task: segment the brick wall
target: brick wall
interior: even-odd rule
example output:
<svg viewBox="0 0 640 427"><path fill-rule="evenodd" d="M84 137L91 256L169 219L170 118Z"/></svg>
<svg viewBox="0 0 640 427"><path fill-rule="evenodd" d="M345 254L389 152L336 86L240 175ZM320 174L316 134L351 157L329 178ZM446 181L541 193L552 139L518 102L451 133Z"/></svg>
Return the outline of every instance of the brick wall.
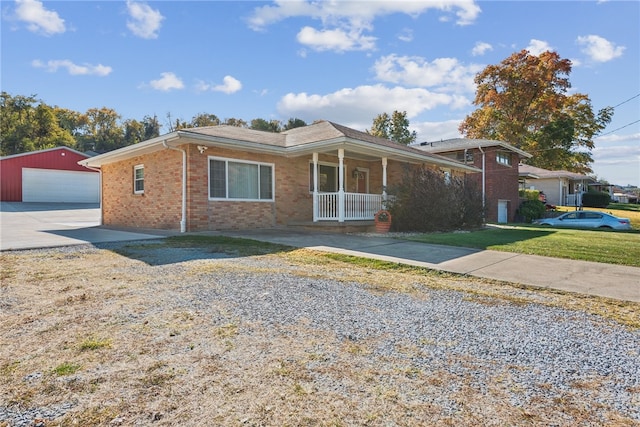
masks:
<svg viewBox="0 0 640 427"><path fill-rule="evenodd" d="M200 153L194 144L185 144L179 148L187 150L187 231L266 228L284 226L293 222L309 222L313 220L313 205L312 194L309 190L309 167L311 156L288 158L266 154L252 153L209 147L204 153ZM182 154L174 150L163 149L159 151L109 165L103 166L103 218L105 225L145 228L180 229L182 192ZM271 201L230 201L208 200L208 165L210 156L273 164L275 171L275 203ZM380 194L382 190L382 161L367 162L345 159L346 169L346 191L353 191L351 174L356 167L369 169L369 193ZM133 171L135 165L144 165L144 194L133 194ZM401 179L404 171L404 163L388 161L388 186ZM320 161L338 164L337 156L319 155Z"/></svg>
<svg viewBox="0 0 640 427"><path fill-rule="evenodd" d="M103 166L103 182L102 186L103 208L103 220L105 225L142 228L171 229L179 229L181 214L181 194L182 158L179 152L168 150L162 150L154 153ZM133 182L134 170L135 165L144 165L144 194L134 194Z"/></svg>

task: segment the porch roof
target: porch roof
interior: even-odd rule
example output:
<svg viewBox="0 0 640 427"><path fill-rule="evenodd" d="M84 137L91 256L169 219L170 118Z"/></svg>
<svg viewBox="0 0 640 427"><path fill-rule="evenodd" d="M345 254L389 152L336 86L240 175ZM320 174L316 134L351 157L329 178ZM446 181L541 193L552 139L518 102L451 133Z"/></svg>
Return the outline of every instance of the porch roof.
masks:
<svg viewBox="0 0 640 427"><path fill-rule="evenodd" d="M225 125L197 128L184 129L161 136L84 160L80 162L83 166L96 167L126 159L131 157L164 149L168 146L175 147L186 144L194 144L210 147L221 147L237 150L266 153L288 157L296 157L311 154L315 152L335 154L338 149L344 149L346 158L374 161L383 157L395 160L413 163L428 163L469 172L479 172L478 168L435 154L429 153L360 131L327 121L319 121L314 124L278 133L267 132Z"/></svg>
<svg viewBox="0 0 640 427"><path fill-rule="evenodd" d="M563 170L553 171L524 164L519 164L519 176L522 177L538 179L559 179L564 178L573 181L594 181L591 177L577 173Z"/></svg>

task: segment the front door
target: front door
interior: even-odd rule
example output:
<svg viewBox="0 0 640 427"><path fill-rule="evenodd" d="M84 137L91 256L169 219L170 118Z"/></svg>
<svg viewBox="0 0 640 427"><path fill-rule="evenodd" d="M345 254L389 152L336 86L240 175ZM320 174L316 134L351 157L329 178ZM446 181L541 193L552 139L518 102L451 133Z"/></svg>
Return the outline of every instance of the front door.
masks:
<svg viewBox="0 0 640 427"><path fill-rule="evenodd" d="M508 201L506 200L499 200L498 203L498 223L507 223L508 221Z"/></svg>
<svg viewBox="0 0 640 427"><path fill-rule="evenodd" d="M360 171L358 172L357 183L357 193L367 193L367 176L368 172L364 171Z"/></svg>

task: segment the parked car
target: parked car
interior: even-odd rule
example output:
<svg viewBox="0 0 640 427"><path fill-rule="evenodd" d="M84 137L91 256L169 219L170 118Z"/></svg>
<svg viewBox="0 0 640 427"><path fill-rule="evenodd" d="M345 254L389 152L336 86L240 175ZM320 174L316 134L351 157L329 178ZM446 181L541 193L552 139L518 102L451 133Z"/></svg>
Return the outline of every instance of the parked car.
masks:
<svg viewBox="0 0 640 427"><path fill-rule="evenodd" d="M617 217L609 214L597 211L576 211L569 212L554 218L547 218L535 220L533 223L537 225L559 227L582 228L588 228L592 229L599 228L603 228L619 230L627 230L631 229L630 219Z"/></svg>

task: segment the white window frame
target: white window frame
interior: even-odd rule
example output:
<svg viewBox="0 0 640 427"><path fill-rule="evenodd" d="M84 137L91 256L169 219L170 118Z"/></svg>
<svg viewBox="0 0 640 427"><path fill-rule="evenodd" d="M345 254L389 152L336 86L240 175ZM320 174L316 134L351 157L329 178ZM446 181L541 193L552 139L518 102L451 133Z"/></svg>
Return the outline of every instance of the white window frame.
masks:
<svg viewBox="0 0 640 427"><path fill-rule="evenodd" d="M496 151L496 162L501 165L511 167L512 165L512 157L511 153L506 152L502 151L498 151L497 153Z"/></svg>
<svg viewBox="0 0 640 427"><path fill-rule="evenodd" d="M143 163L138 165L133 166L133 190L134 194L144 194L144 180L145 182L144 173L144 167ZM138 182L142 182L142 189L138 191L137 186ZM138 178L137 173L138 171L142 171L142 178Z"/></svg>
<svg viewBox="0 0 640 427"><path fill-rule="evenodd" d="M212 156L208 156L207 164L208 176L208 200L213 201L231 201L254 202L275 202L275 164L273 163L257 162L238 159ZM256 165L258 168L258 181L257 185L258 191L258 198L233 198L229 197L229 163ZM225 162L225 191L226 197L211 197L211 160ZM271 198L267 199L260 198L260 166L271 167Z"/></svg>

